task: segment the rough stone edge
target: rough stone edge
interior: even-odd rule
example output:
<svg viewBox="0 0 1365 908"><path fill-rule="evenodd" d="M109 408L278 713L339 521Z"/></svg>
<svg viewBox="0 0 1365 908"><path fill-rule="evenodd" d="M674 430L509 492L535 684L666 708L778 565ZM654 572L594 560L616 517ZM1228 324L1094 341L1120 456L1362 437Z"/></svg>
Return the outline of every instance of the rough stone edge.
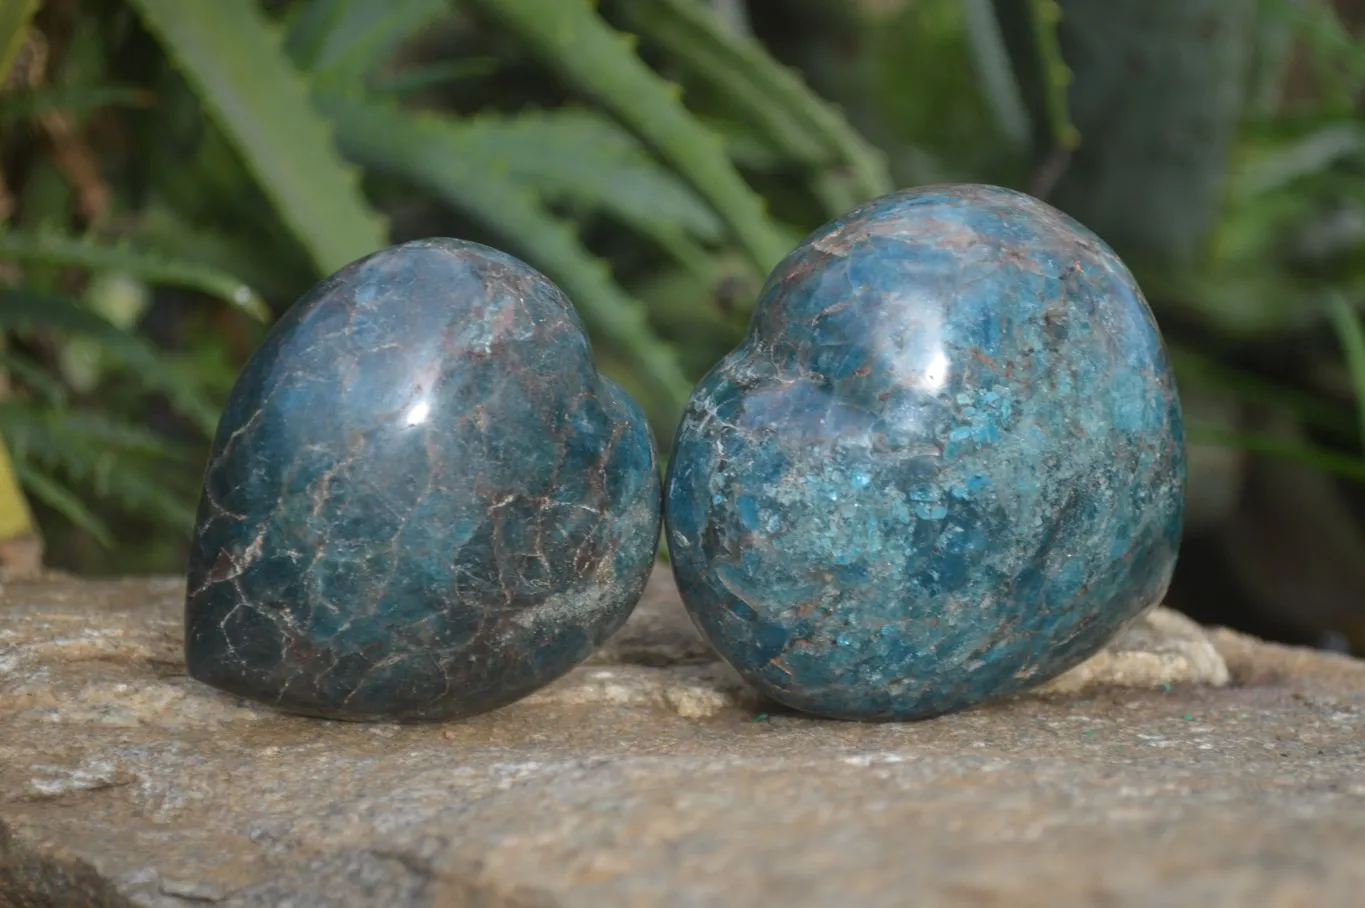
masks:
<svg viewBox="0 0 1365 908"><path fill-rule="evenodd" d="M1131 689L1154 689L1173 684L1190 684L1218 688L1227 686L1232 678L1225 659L1213 644L1208 629L1181 613L1158 605L1143 614L1104 648L1086 661L1031 691L1040 695L1078 694L1097 687L1119 687Z"/></svg>
<svg viewBox="0 0 1365 908"><path fill-rule="evenodd" d="M34 908L133 908L152 903L135 901L134 897L148 892L127 894L120 879L102 875L95 865L67 853L57 844L47 840L33 841L8 826L0 816L0 908L27 906ZM506 885L486 878L477 862L468 867L438 868L383 849L363 849L374 858L397 861L405 872L426 881L429 904L452 908L556 908L560 903L553 893L523 885ZM202 893L167 884L167 879L152 879L154 903L194 904L223 902L238 896L250 897L264 895L261 882L237 890ZM345 851L320 856L323 860L345 856Z"/></svg>
<svg viewBox="0 0 1365 908"><path fill-rule="evenodd" d="M91 864L78 858L66 856L49 842L27 843L0 818L0 905L62 906L66 908L136 908L133 902L118 891L115 881L105 877Z"/></svg>
<svg viewBox="0 0 1365 908"><path fill-rule="evenodd" d="M1297 681L1303 681L1321 685L1339 686L1344 690L1365 690L1365 661L1351 656L1314 649L1273 643L1223 627L1205 629L1209 640L1227 664L1231 683L1236 686L1255 686Z"/></svg>

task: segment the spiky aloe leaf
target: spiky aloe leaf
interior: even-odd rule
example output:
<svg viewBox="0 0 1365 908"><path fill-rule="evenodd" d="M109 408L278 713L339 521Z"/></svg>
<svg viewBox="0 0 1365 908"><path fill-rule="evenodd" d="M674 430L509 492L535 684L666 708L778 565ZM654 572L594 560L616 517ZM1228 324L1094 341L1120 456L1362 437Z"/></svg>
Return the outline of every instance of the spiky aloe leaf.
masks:
<svg viewBox="0 0 1365 908"><path fill-rule="evenodd" d="M509 247L560 284L574 302L588 327L629 356L636 371L678 412L689 393L689 384L677 363L676 352L656 336L648 324L643 306L625 294L612 279L604 266L582 247L572 229L547 211L530 190L500 171L487 169L466 156L465 135L446 118L409 112L394 106L342 96L326 96L320 103L333 116L342 148L351 158L371 168L401 177L429 191L499 234Z"/></svg>
<svg viewBox="0 0 1365 908"><path fill-rule="evenodd" d="M498 61L491 57L476 57L405 66L401 71L378 75L370 81L370 89L396 99L439 86L446 85L490 75L498 69Z"/></svg>
<svg viewBox="0 0 1365 908"><path fill-rule="evenodd" d="M1262 5L1263 17L1274 23L1286 24L1291 34L1303 42L1309 52L1305 61L1314 72L1318 86L1325 96L1326 106L1339 116L1350 116L1358 110L1360 91L1365 85L1365 45L1351 31L1338 12L1339 5L1327 0L1280 0Z"/></svg>
<svg viewBox="0 0 1365 908"><path fill-rule="evenodd" d="M113 546L113 535L108 525L89 509L77 494L45 472L24 463L15 464L14 472L27 493L34 499L55 511L72 524L88 533L98 542L107 548Z"/></svg>
<svg viewBox="0 0 1365 908"><path fill-rule="evenodd" d="M359 190L357 171L339 158L325 121L312 106L307 83L283 54L278 36L252 0L129 0L147 27L158 39L243 158L279 216L307 250L317 270L328 273L387 244L386 224L369 206Z"/></svg>
<svg viewBox="0 0 1365 908"><path fill-rule="evenodd" d="M130 513L149 517L187 532L193 523L192 495L166 481L168 468L184 468L190 463L190 453L152 432L93 413L79 410L39 408L14 402L0 403L0 432L11 446L17 466L52 477L59 475L92 493L95 498L117 503Z"/></svg>
<svg viewBox="0 0 1365 908"><path fill-rule="evenodd" d="M1099 233L1131 261L1144 261L1158 267L1187 267L1201 262L1223 202L1231 143L1245 106L1248 69L1255 37L1256 0L1063 0L1060 21L1055 21L1056 0L995 0L1031 106L1051 128L1039 141L1041 156L1063 143L1061 106L1064 101L1081 138L1049 200Z"/></svg>
<svg viewBox="0 0 1365 908"><path fill-rule="evenodd" d="M252 288L228 274L196 263L171 259L155 252L136 249L126 243L111 243L88 237L66 236L46 231L38 232L0 231L0 257L21 262L33 262L103 271L118 271L150 283L184 287L223 299L259 321L268 322L272 316L264 301Z"/></svg>
<svg viewBox="0 0 1365 908"><path fill-rule="evenodd" d="M1074 77L1064 58L1059 37L1059 22L1063 14L1063 9L1056 0L1024 0L1028 13L1032 37L1038 52L1039 76L1041 83L1043 114L1042 121L1055 148L1067 150L1073 149L1081 142L1081 133L1072 119L1068 89Z"/></svg>
<svg viewBox="0 0 1365 908"><path fill-rule="evenodd" d="M1027 149L1031 133L1031 120L1013 69L996 10L990 0L963 0L962 13L972 58L983 98L992 113L998 133L1012 149Z"/></svg>
<svg viewBox="0 0 1365 908"><path fill-rule="evenodd" d="M101 350L121 360L146 387L162 393L178 411L189 417L205 434L211 434L216 426L217 408L195 387L187 383L183 374L168 363L157 349L141 337L117 326L68 297L22 289L0 290L0 330L19 332L46 331L70 338L87 338L99 342Z"/></svg>
<svg viewBox="0 0 1365 908"><path fill-rule="evenodd" d="M684 183L650 157L635 138L608 119L591 110L564 109L553 111L525 111L512 116L485 116L466 121L447 120L450 150L458 150L469 165L504 172L550 200L563 200L610 213L626 223L653 237L681 231L706 240L718 240L723 228L712 210Z"/></svg>
<svg viewBox="0 0 1365 908"><path fill-rule="evenodd" d="M48 86L41 89L0 98L0 124L10 124L29 119L39 114L55 110L71 112L82 112L107 107L143 107L150 104L152 97L146 90L130 86L78 86Z"/></svg>
<svg viewBox="0 0 1365 908"><path fill-rule="evenodd" d="M767 274L790 249L786 235L768 218L762 199L744 182L726 155L719 137L704 127L681 103L679 87L656 74L635 54L633 37L616 31L597 15L593 4L575 0L469 0L474 6L509 29L538 52L541 59L596 99L676 169L716 211L759 271Z"/></svg>
<svg viewBox="0 0 1365 908"><path fill-rule="evenodd" d="M17 380L40 399L53 404L63 404L68 396L68 390L54 374L40 363L12 349L0 346L0 371L7 373L11 381Z"/></svg>
<svg viewBox="0 0 1365 908"><path fill-rule="evenodd" d="M685 234L708 240L719 239L724 229L713 211L678 177L654 160L632 135L604 115L591 110L566 108L552 111L523 111L513 116L487 115L468 120L449 120L447 148L457 149L467 167L502 173L533 189L541 198L608 213L687 261L696 257ZM288 34L287 45L296 63L316 77L319 98L350 93L391 48L421 26L449 11L443 0L405 0L377 15L373 4L360 0L312 0Z"/></svg>
<svg viewBox="0 0 1365 908"><path fill-rule="evenodd" d="M1210 393L1229 393L1238 400L1261 409L1289 415L1302 425L1336 437L1347 437L1356 430L1357 424L1349 412L1330 399L1229 366L1177 343L1172 343L1169 348L1170 356L1180 386Z"/></svg>
<svg viewBox="0 0 1365 908"><path fill-rule="evenodd" d="M339 85L356 86L400 44L424 27L450 14L449 0L392 0L380 4L371 0L311 0L291 27L286 40L286 49L297 65L315 74L319 81Z"/></svg>
<svg viewBox="0 0 1365 908"><path fill-rule="evenodd" d="M670 52L672 58L712 85L745 118L762 127L773 145L813 168L846 170L850 193L831 214L841 214L844 207L888 192L893 186L884 155L864 141L837 109L811 91L797 73L778 64L757 41L732 29L714 10L694 0L640 0L625 7L633 25L643 34Z"/></svg>
<svg viewBox="0 0 1365 908"><path fill-rule="evenodd" d="M1309 444L1297 442L1273 435L1252 433L1239 433L1201 424L1192 424L1187 427L1187 437L1191 444L1216 445L1238 449L1250 454L1272 458L1301 465L1321 472L1365 485L1365 459Z"/></svg>

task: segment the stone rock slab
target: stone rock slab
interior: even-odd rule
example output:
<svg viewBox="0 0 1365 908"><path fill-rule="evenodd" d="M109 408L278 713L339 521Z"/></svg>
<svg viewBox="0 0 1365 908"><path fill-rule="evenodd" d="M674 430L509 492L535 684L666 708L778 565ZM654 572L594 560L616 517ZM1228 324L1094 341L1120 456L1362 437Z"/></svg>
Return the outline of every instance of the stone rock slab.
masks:
<svg viewBox="0 0 1365 908"><path fill-rule="evenodd" d="M915 724L854 724L811 719L759 701L707 649L691 627L663 570L629 624L588 664L528 700L492 714L440 726L357 725L296 718L244 703L189 681L180 662L182 584L171 579L90 583L54 576L5 584L0 593L0 906L839 906L1245 906L1357 906L1365 889L1365 662L1268 645L1225 631L1206 632L1174 613L1156 609L1103 653L1036 694Z"/></svg>

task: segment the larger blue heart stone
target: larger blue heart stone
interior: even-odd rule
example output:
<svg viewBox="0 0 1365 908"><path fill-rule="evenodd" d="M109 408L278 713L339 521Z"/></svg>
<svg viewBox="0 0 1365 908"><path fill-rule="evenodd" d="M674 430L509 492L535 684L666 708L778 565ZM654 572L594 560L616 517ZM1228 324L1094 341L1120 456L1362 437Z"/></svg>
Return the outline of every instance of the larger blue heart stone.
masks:
<svg viewBox="0 0 1365 908"><path fill-rule="evenodd" d="M676 437L666 488L667 540L683 599L704 636L749 682L778 701L812 713L852 719L909 719L945 713L1042 682L1092 655L1126 623L1165 595L1181 534L1185 471L1181 413L1171 369L1154 319L1128 270L1097 236L1050 207L1021 193L966 184L903 191L862 206L812 235L773 272L759 300L747 339L698 384Z"/></svg>
<svg viewBox="0 0 1365 908"><path fill-rule="evenodd" d="M660 487L651 435L639 407L595 369L585 333L569 302L547 279L516 259L475 243L428 239L391 248L350 265L315 287L278 322L244 369L226 404L208 465L189 566L185 647L190 675L225 691L307 714L350 719L434 719L470 715L512 702L565 673L623 623L642 592L656 552L661 514Z"/></svg>

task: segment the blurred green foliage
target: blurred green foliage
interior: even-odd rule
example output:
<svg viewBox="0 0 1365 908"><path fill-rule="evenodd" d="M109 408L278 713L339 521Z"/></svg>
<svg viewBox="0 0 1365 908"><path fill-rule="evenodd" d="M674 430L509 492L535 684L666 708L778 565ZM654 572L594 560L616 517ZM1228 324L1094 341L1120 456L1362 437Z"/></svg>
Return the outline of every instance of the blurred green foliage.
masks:
<svg viewBox="0 0 1365 908"><path fill-rule="evenodd" d="M1355 531L1362 525L1355 489L1365 478L1365 344L1358 313L1365 296L1365 45L1349 24L1361 9L1319 0L758 0L718 5L696 0L5 0L0 18L0 373L0 432L48 539L50 563L92 572L180 569L207 442L232 378L271 320L321 276L389 242L442 233L492 243L528 260L562 286L580 309L603 368L639 397L665 446L692 382L739 339L765 273L808 231L859 202L898 187L948 179L1002 183L1048 198L1100 232L1129 260L1152 301L1172 348L1198 449L1192 486L1195 534L1238 521L1250 463L1296 464L1332 490ZM1365 610L1310 622L1365 645ZM1303 527L1327 526L1321 514L1302 516Z"/></svg>

